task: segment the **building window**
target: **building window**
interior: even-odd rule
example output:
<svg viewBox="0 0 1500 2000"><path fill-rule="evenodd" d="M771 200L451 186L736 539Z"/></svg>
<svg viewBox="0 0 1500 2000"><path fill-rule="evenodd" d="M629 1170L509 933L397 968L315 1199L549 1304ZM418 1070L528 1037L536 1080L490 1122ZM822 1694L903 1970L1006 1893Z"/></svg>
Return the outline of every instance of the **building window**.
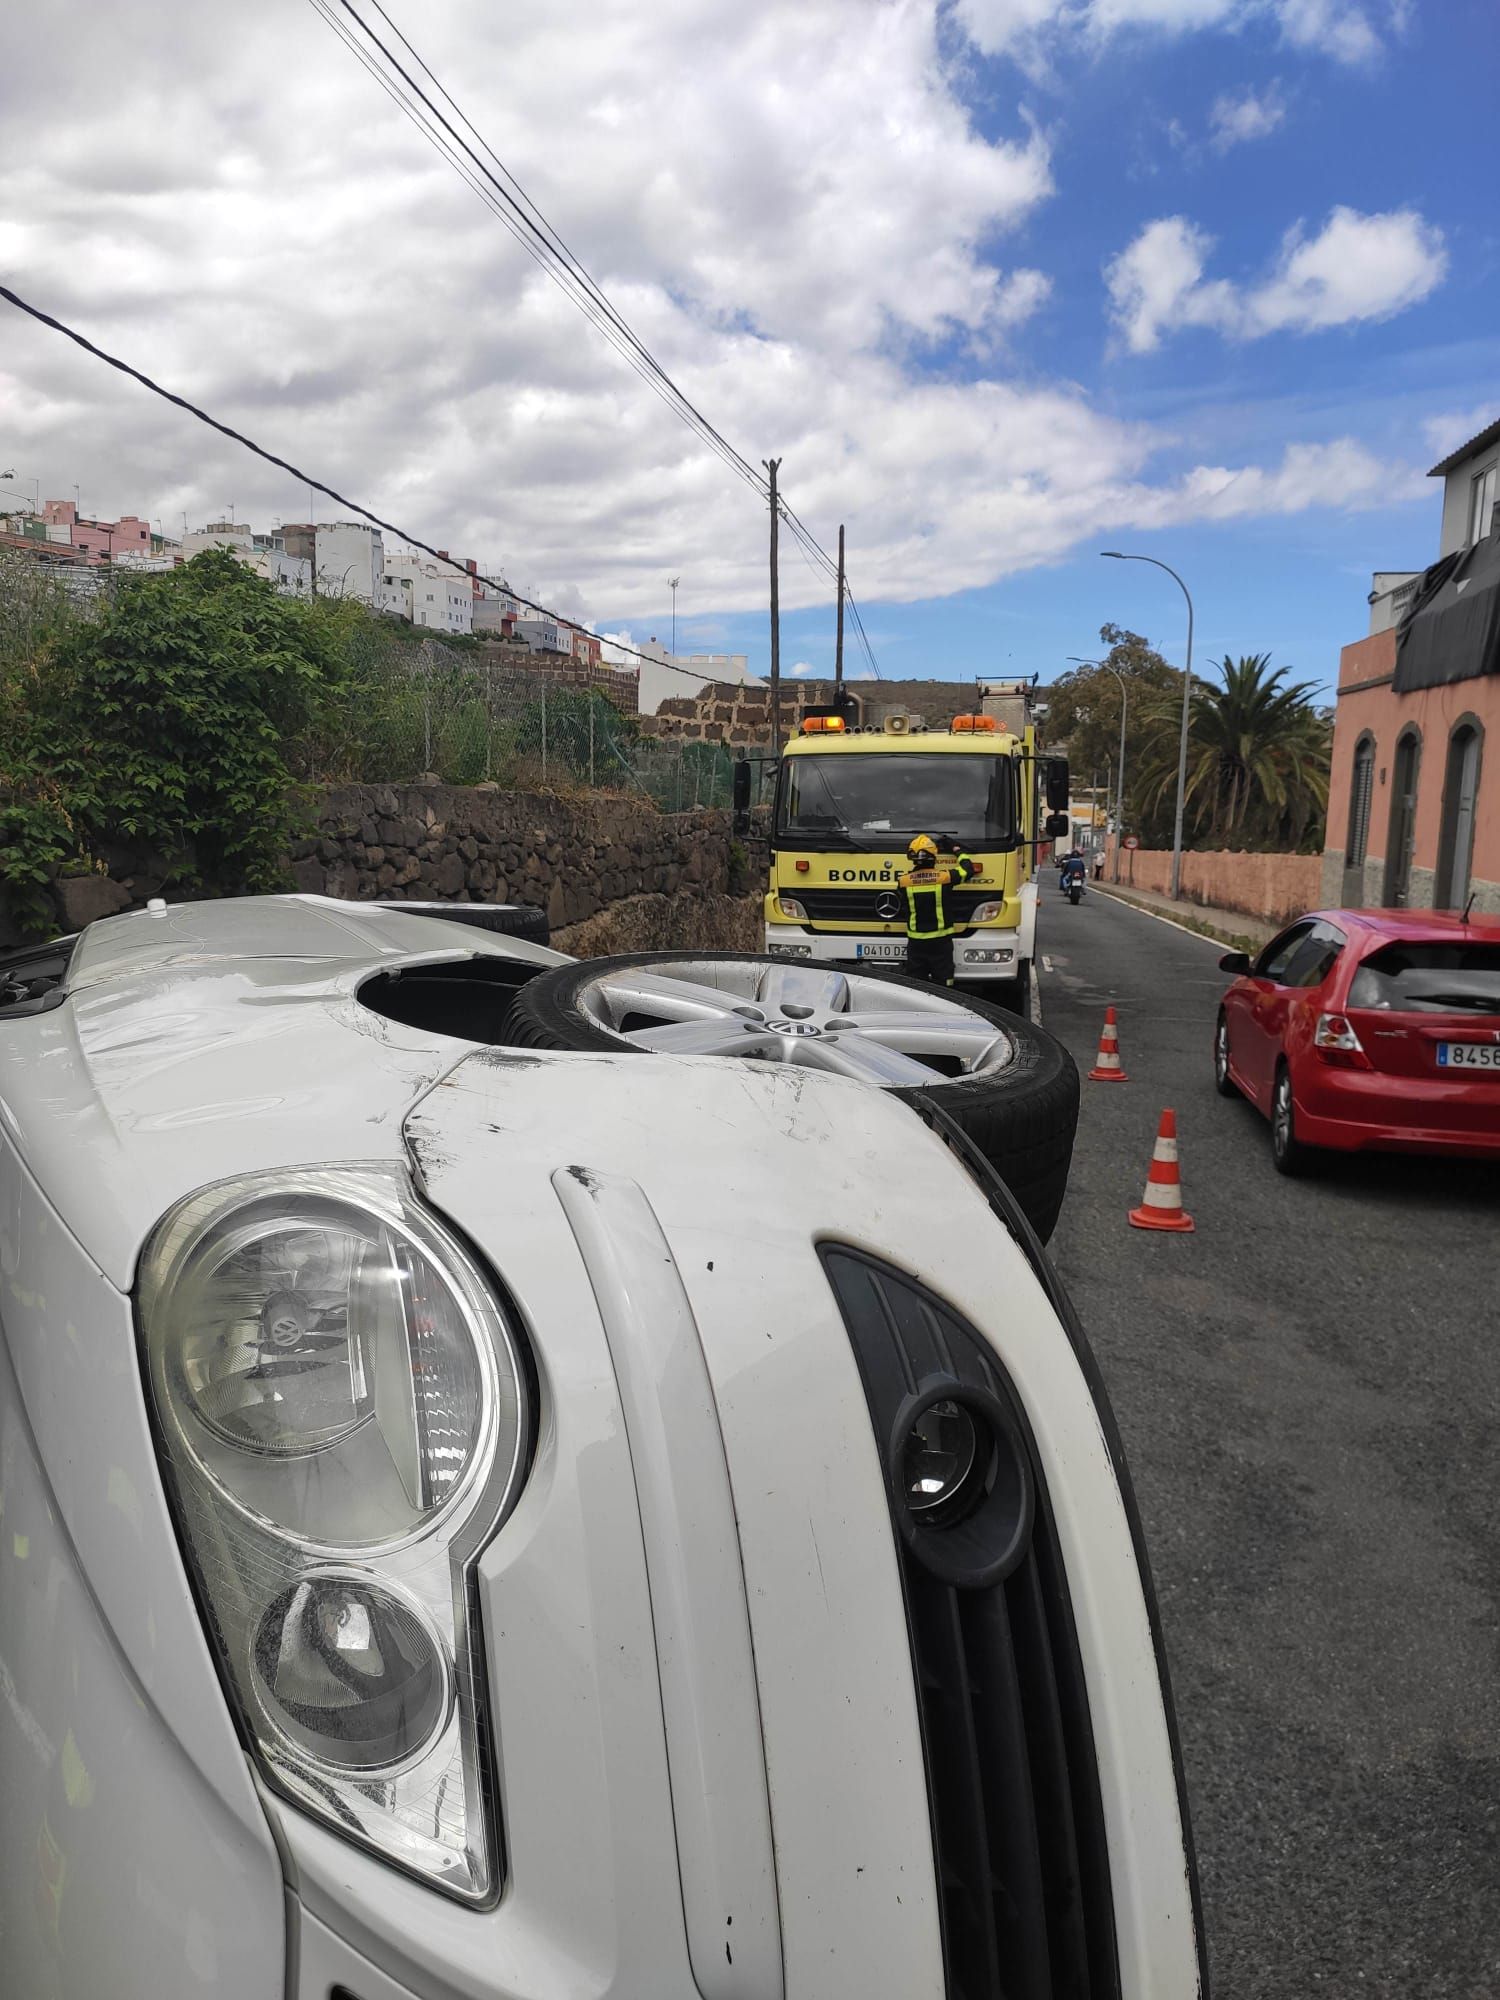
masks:
<svg viewBox="0 0 1500 2000"><path fill-rule="evenodd" d="M1496 488L1500 478L1500 462L1496 462L1471 479L1471 502L1468 542L1472 545L1485 537L1490 531L1492 513L1500 493Z"/></svg>
<svg viewBox="0 0 1500 2000"><path fill-rule="evenodd" d="M1363 866L1367 853L1374 773L1375 742L1372 736L1365 734L1356 745L1353 762L1349 821L1345 860L1346 867Z"/></svg>
<svg viewBox="0 0 1500 2000"><path fill-rule="evenodd" d="M1444 785L1434 906L1447 909L1462 909L1469 897L1483 731L1476 718L1468 715L1460 720L1450 735Z"/></svg>
<svg viewBox="0 0 1500 2000"><path fill-rule="evenodd" d="M1420 733L1412 727L1404 731L1398 740L1392 770L1391 802L1383 902L1386 907L1406 907L1408 903L1419 778L1421 743Z"/></svg>

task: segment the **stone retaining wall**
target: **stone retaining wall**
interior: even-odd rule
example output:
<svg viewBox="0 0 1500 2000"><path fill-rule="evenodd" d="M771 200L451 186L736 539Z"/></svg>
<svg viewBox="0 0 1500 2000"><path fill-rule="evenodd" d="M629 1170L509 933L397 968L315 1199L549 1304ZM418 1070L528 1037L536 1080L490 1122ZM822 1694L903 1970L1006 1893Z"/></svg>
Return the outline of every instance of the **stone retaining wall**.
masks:
<svg viewBox="0 0 1500 2000"><path fill-rule="evenodd" d="M290 868L297 889L356 900L400 897L485 902L521 902L545 909L554 932L582 923L611 906L639 896L721 895L749 886L731 878L731 838L727 814L705 810L668 816L633 798L593 795L578 799L441 786L403 787L351 786L329 792L316 835L293 845Z"/></svg>
<svg viewBox="0 0 1500 2000"><path fill-rule="evenodd" d="M316 831L291 845L288 888L352 900L393 899L525 903L543 909L555 934L586 925L620 906L650 906L618 920L613 934L627 940L649 927L663 944L709 947L748 935L741 903L759 913L767 860L767 811L761 809L737 838L727 812L708 810L663 814L648 800L620 794L519 794L477 788L348 786L328 791L317 814ZM108 869L52 883L53 932L71 932L161 894L182 901L193 892L174 888L165 859L122 847L107 854ZM0 950L26 941L0 901ZM625 941L593 949L646 949L648 944Z"/></svg>
<svg viewBox="0 0 1500 2000"><path fill-rule="evenodd" d="M586 958L650 950L730 950L759 953L764 949L764 897L759 893L734 897L712 893L697 895L649 895L630 898L577 925L553 933L552 944L573 957Z"/></svg>

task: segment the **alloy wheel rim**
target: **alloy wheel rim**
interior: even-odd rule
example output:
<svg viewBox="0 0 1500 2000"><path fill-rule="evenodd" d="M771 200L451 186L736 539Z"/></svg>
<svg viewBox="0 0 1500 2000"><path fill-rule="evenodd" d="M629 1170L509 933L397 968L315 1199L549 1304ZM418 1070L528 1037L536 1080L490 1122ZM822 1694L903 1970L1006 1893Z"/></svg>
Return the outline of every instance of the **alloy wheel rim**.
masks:
<svg viewBox="0 0 1500 2000"><path fill-rule="evenodd" d="M1228 1071L1227 1023L1220 1019L1216 1033L1215 1046L1215 1058L1216 1068L1220 1081L1225 1081Z"/></svg>
<svg viewBox="0 0 1500 2000"><path fill-rule="evenodd" d="M790 1064L888 1087L916 1087L951 1078L997 1074L1015 1059L1015 1043L1005 1030L940 989L923 991L825 967L773 964L748 959L727 961L689 960L671 965L608 969L579 985L574 1002L590 1024L628 1046L659 1053L715 1056Z"/></svg>
<svg viewBox="0 0 1500 2000"><path fill-rule="evenodd" d="M1289 1081L1284 1073L1277 1081L1273 1114L1273 1136L1279 1152L1285 1153L1290 1142L1292 1117Z"/></svg>

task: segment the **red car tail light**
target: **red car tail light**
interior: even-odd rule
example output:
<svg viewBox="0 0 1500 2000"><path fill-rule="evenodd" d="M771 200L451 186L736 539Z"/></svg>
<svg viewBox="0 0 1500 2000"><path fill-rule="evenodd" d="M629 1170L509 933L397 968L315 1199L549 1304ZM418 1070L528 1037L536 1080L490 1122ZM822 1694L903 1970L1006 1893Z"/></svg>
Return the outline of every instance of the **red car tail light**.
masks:
<svg viewBox="0 0 1500 2000"><path fill-rule="evenodd" d="M1313 1047L1319 1059L1330 1066L1352 1069L1370 1070L1372 1066L1352 1025L1344 1015L1336 1013L1323 1013L1318 1016L1313 1039Z"/></svg>

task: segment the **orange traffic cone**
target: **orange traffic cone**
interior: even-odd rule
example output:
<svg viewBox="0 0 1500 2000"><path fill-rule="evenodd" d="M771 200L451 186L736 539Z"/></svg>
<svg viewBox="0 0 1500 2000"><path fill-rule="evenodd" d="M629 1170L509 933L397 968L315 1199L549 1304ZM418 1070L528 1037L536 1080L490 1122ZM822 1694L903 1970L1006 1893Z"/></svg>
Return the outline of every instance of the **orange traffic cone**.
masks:
<svg viewBox="0 0 1500 2000"><path fill-rule="evenodd" d="M1094 1068L1087 1073L1088 1080L1125 1082L1129 1079L1123 1068L1119 1052L1115 1010L1112 1005L1107 1008Z"/></svg>
<svg viewBox="0 0 1500 2000"><path fill-rule="evenodd" d="M1128 1212L1128 1221L1136 1228L1189 1233L1196 1226L1182 1206L1175 1112L1167 1108L1162 1112L1142 1204Z"/></svg>

